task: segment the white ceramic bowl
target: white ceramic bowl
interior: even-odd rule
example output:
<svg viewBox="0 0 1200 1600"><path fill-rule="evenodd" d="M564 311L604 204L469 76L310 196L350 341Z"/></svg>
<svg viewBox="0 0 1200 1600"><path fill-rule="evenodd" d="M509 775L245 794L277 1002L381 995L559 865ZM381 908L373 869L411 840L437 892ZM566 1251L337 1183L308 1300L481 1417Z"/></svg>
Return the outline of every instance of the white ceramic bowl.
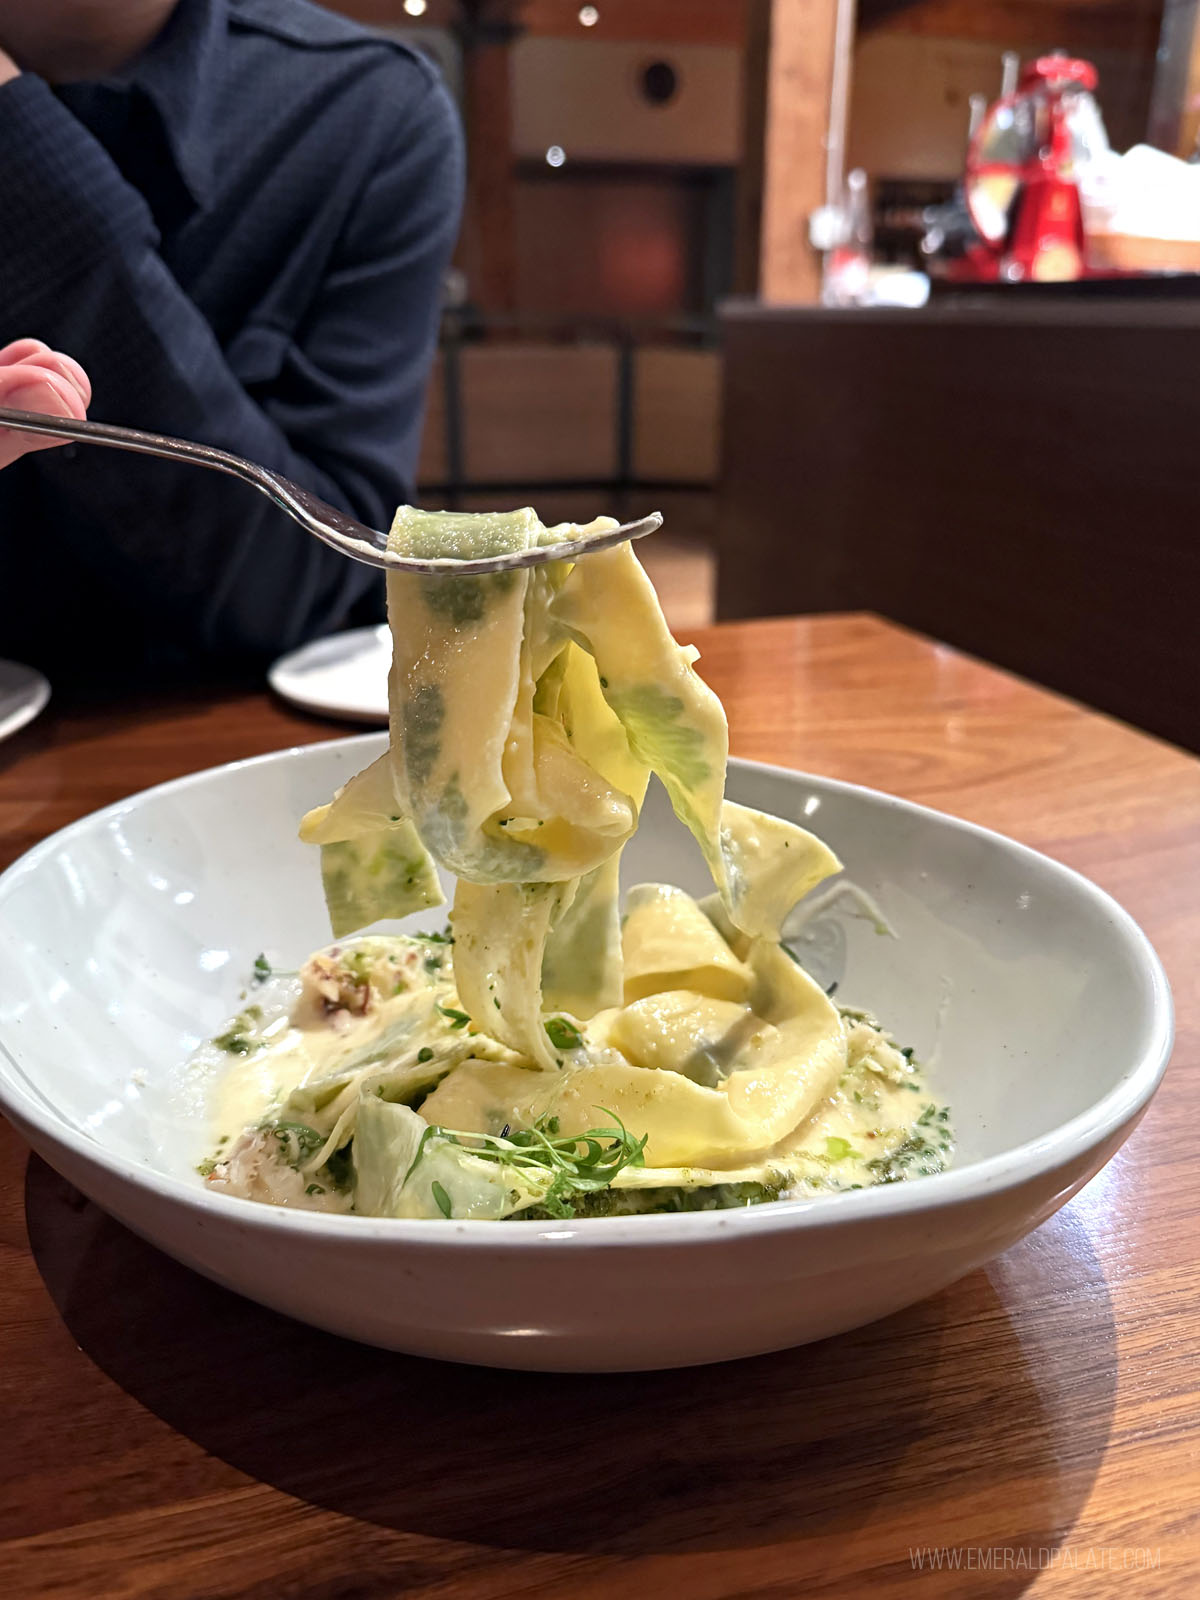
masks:
<svg viewBox="0 0 1200 1600"><path fill-rule="evenodd" d="M315 855L295 839L296 820L383 747L371 736L278 753L167 784L88 817L40 844L0 878L0 1105L46 1160L124 1223L189 1266L263 1303L334 1332L397 1350L499 1366L571 1370L652 1368L714 1361L804 1343L878 1318L935 1291L1014 1243L1068 1200L1112 1155L1136 1123L1163 1073L1173 1035L1170 995L1158 960L1141 931L1108 896L1070 870L995 834L862 788L748 763L731 764L730 796L818 829L883 909L899 937L886 938L849 913L826 913L809 929L809 963L821 981L840 980L839 999L868 1005L930 1064L935 1089L951 1103L960 1149L953 1171L903 1184L745 1210L549 1224L390 1220L300 1214L208 1193L192 1169L205 1150L205 1125L187 1110L186 1057L231 1011L257 952L292 966L328 938ZM657 797L628 853L629 879L666 879L701 892L707 883L695 849Z"/></svg>

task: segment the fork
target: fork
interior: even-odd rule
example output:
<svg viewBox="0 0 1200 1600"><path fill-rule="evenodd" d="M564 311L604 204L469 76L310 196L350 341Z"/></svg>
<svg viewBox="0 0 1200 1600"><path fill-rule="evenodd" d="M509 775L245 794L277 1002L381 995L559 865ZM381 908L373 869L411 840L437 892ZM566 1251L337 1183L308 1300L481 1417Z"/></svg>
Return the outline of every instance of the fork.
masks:
<svg viewBox="0 0 1200 1600"><path fill-rule="evenodd" d="M397 555L387 549L388 534L366 526L275 471L215 447L114 425L0 408L0 426L183 461L240 478L262 492L309 533L356 561L384 570L430 575L478 575L537 566L546 562L571 559L643 537L661 526L663 518L658 512L595 535L484 558L416 558Z"/></svg>

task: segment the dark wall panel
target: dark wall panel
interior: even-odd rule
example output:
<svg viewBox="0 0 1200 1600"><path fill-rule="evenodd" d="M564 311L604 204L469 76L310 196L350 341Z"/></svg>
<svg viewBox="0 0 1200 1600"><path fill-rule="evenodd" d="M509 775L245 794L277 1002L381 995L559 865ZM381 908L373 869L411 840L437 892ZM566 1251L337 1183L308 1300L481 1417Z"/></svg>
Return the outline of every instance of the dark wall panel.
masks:
<svg viewBox="0 0 1200 1600"><path fill-rule="evenodd" d="M1054 304L1010 300L908 313L802 311L733 306L726 318L725 424L718 613L721 618L862 608L879 612L1200 750L1200 305L1072 301Z"/></svg>

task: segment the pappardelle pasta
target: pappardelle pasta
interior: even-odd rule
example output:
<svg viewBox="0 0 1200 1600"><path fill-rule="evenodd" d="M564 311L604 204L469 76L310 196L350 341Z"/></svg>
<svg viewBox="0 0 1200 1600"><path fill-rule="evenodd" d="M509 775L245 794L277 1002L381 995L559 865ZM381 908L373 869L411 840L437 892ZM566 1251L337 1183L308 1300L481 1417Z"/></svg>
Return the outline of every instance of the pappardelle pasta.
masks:
<svg viewBox="0 0 1200 1600"><path fill-rule="evenodd" d="M388 575L392 650L389 751L302 821L301 836L317 846L335 942L289 978L258 969L255 997L207 1052L217 1080L218 1145L201 1167L211 1187L272 1203L397 1217L542 1219L735 1206L823 1190L855 1188L941 1170L953 1148L947 1110L928 1095L919 1066L868 1016L838 1008L780 942L784 919L807 894L841 870L836 856L808 830L724 799L728 730L720 703L692 668L696 653L672 640L652 586L628 544L579 560L482 577ZM653 774L703 853L715 890L699 902L671 884L641 884L620 901L619 868ZM414 556L480 557L614 526L544 529L532 511L476 516L399 510L390 548ZM438 866L457 880L444 934L361 933L443 902Z"/></svg>

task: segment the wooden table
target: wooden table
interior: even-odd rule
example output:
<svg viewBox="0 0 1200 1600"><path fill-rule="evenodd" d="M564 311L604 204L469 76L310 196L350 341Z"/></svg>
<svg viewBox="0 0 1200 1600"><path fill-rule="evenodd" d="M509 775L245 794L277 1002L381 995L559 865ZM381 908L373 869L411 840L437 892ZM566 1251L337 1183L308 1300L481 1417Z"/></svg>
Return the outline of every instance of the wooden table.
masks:
<svg viewBox="0 0 1200 1600"><path fill-rule="evenodd" d="M1092 875L1137 915L1166 961L1180 1010L1176 1063L1145 1121L1104 1175L1024 1244L935 1298L874 1326L824 1344L723 1367L637 1376L548 1377L459 1368L371 1351L304 1328L214 1287L136 1240L0 1131L0 1595L65 1600L382 1600L386 1597L730 1597L1103 1595L1188 1600L1199 1592L1200 1108L1196 951L1200 948L1200 764L1178 751L867 616L732 625L700 634L704 672L727 703L735 752L873 784L1010 832ZM0 750L0 866L54 827L142 786L207 764L328 735L331 729L245 692L82 712L59 708ZM911 1553L953 1548L959 1569L916 1570Z"/></svg>

